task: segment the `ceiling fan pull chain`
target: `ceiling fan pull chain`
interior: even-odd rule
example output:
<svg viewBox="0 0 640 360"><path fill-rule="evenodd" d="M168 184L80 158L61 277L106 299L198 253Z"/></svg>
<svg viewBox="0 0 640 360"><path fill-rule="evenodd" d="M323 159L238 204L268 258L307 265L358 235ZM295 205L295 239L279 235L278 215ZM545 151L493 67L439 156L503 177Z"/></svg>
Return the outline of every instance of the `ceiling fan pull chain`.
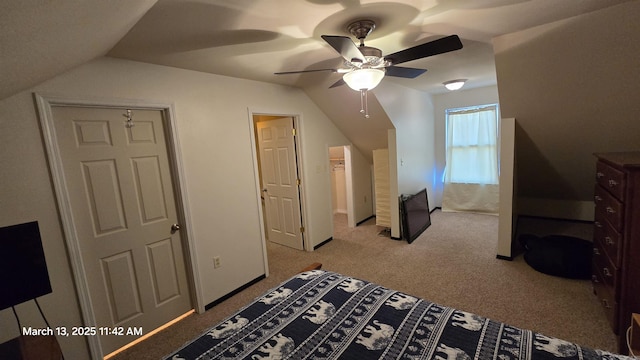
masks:
<svg viewBox="0 0 640 360"><path fill-rule="evenodd" d="M369 118L370 117L368 111L368 93L367 89L361 89L361 108L360 112L364 114L365 118Z"/></svg>

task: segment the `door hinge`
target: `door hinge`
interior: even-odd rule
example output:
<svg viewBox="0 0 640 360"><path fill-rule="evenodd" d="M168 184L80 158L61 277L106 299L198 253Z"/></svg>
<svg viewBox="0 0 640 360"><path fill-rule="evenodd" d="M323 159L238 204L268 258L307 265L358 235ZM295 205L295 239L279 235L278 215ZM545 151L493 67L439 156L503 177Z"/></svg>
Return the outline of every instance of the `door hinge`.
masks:
<svg viewBox="0 0 640 360"><path fill-rule="evenodd" d="M300 232L303 233L304 233L305 229L303 225L301 228L300 226Z"/></svg>
<svg viewBox="0 0 640 360"><path fill-rule="evenodd" d="M301 179L296 179L296 185L300 186L301 184Z"/></svg>
<svg viewBox="0 0 640 360"><path fill-rule="evenodd" d="M296 136L296 129L294 128L292 128L292 135L295 136Z"/></svg>

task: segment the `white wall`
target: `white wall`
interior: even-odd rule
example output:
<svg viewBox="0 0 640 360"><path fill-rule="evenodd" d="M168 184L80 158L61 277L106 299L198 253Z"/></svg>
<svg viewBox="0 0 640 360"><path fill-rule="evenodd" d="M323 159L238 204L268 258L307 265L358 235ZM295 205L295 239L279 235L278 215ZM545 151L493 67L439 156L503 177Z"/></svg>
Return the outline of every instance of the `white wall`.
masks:
<svg viewBox="0 0 640 360"><path fill-rule="evenodd" d="M434 149L435 136L434 129L434 109L431 97L429 94L395 84L391 82L382 82L375 91L376 96L382 106L395 126L398 190L398 194L413 194L426 187L428 193L431 210L435 207L433 198L434 190L434 178L436 166L436 161ZM390 145L390 155L392 150Z"/></svg>
<svg viewBox="0 0 640 360"><path fill-rule="evenodd" d="M249 109L264 113L299 114L303 165L304 197L306 206L307 234L314 245L331 237L331 189L328 165L327 144L344 144L348 141L303 92L293 88L166 67L102 57L33 88L0 101L0 142L2 146L0 157L2 188L0 192L0 226L35 220L40 222L44 248L52 281L53 293L42 298L41 304L52 326L76 326L82 324L66 252L33 99L32 92L81 99L135 99L174 104L184 166L194 239L196 246L198 268L205 304L213 301L264 273L258 198L256 190L253 153L251 147L252 131L248 117ZM79 336L60 339L66 358L87 359L88 354L85 342ZM1 342L17 336L18 330L10 310L0 311ZM23 325L39 325L35 316L26 316L34 311L26 305L18 307ZM223 266L214 270L212 256L221 256Z"/></svg>
<svg viewBox="0 0 640 360"><path fill-rule="evenodd" d="M500 156L499 199L499 210L497 256L504 259L512 259L512 244L518 215L516 211L517 207L514 195L515 191L514 182L515 146L516 118L507 118L500 121L500 148L499 152Z"/></svg>
<svg viewBox="0 0 640 360"><path fill-rule="evenodd" d="M31 221L38 221L53 293L39 298L39 302L51 326L70 327L82 324L79 308L62 234L60 223L37 118L35 105L31 94L25 92L0 101L0 194L0 227ZM60 340L62 348L67 359L87 359L89 355L84 338L76 336L71 336ZM0 311L0 343L20 335L20 331L10 308ZM22 326L45 327L34 302L28 302L16 307Z"/></svg>
<svg viewBox="0 0 640 360"><path fill-rule="evenodd" d="M354 222L355 224L370 217L374 214L374 204L372 180L372 175L371 171L372 167L372 163L353 145L349 146L351 157L352 184L352 189L354 213Z"/></svg>
<svg viewBox="0 0 640 360"><path fill-rule="evenodd" d="M392 82L383 82L374 90L376 97L396 129L388 130L389 167L391 171L391 236L397 238L401 237L398 197L403 194L413 194L427 187L430 209L434 208L432 197L435 166L433 104L429 94L398 85Z"/></svg>
<svg viewBox="0 0 640 360"><path fill-rule="evenodd" d="M443 181L443 175L446 162L446 117L445 113L447 109L465 107L486 104L498 103L499 100L497 86L486 87L455 91L433 96L435 124L435 149L436 165L434 198L435 206L442 207Z"/></svg>
<svg viewBox="0 0 640 360"><path fill-rule="evenodd" d="M333 210L334 214L347 214L347 202L346 185L345 172L344 165L344 161L342 161L342 165L338 165L338 161L332 161L331 164L332 168L331 172L332 184L332 188Z"/></svg>

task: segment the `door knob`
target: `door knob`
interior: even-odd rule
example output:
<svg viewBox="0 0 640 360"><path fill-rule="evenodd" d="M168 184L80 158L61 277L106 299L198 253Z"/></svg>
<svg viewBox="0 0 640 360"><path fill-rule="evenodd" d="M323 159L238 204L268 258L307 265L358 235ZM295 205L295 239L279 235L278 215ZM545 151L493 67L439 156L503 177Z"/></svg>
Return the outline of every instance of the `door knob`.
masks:
<svg viewBox="0 0 640 360"><path fill-rule="evenodd" d="M179 228L181 228L179 224L172 224L171 227L171 234L173 234L178 231L181 229Z"/></svg>

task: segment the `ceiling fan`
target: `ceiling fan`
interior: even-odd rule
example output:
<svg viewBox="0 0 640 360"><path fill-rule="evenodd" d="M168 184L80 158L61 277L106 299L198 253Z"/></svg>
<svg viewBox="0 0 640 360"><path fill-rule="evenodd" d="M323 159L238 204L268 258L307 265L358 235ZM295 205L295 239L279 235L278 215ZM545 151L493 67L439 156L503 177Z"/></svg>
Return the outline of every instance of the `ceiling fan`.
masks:
<svg viewBox="0 0 640 360"><path fill-rule="evenodd" d="M321 37L344 58L344 67L336 69L316 69L297 71L277 72L276 75L281 75L312 72L328 71L345 74L340 80L329 87L332 88L346 84L351 88L361 92L361 112L369 118L366 106L367 91L376 87L385 75L404 78L414 78L424 73L427 69L421 69L397 66L402 63L431 56L461 49L463 45L457 35L452 35L419 45L405 49L383 57L380 49L364 45L364 40L375 28L375 22L371 20L358 20L348 25L347 31L360 41L359 47L347 36L321 35Z"/></svg>

